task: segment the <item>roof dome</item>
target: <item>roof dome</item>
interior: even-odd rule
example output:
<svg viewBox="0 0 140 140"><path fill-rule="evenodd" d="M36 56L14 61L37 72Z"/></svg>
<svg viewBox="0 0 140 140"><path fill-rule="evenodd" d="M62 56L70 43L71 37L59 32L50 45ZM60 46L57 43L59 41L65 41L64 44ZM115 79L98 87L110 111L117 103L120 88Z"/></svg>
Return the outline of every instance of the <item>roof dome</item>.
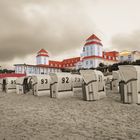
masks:
<svg viewBox="0 0 140 140"><path fill-rule="evenodd" d="M86 42L84 46L92 45L97 44L101 46L103 46L100 39L94 34L92 34L88 39L87 37Z"/></svg>
<svg viewBox="0 0 140 140"><path fill-rule="evenodd" d="M93 40L94 39L100 41L102 41L94 34L92 34L88 39L87 37L86 41Z"/></svg>
<svg viewBox="0 0 140 140"><path fill-rule="evenodd" d="M37 57L42 56L44 56L49 57L48 53L45 49L41 49L37 54Z"/></svg>

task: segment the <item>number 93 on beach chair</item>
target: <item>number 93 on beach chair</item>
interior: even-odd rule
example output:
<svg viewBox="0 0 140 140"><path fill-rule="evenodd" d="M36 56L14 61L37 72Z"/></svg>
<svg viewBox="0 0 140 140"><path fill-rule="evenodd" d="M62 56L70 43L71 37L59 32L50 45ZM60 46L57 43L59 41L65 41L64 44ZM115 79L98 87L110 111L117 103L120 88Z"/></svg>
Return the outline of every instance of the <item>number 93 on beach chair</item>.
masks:
<svg viewBox="0 0 140 140"><path fill-rule="evenodd" d="M50 75L39 75L35 76L32 76L32 82L33 90L33 94L37 96L45 96L45 95L50 97L50 89L51 79Z"/></svg>

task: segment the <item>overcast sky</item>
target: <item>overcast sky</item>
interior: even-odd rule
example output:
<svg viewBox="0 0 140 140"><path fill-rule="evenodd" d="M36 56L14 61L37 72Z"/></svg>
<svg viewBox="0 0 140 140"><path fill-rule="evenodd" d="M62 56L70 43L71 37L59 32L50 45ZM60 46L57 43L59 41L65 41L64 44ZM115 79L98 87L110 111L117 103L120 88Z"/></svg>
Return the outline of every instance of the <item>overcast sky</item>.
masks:
<svg viewBox="0 0 140 140"><path fill-rule="evenodd" d="M119 51L126 50L140 50L140 0L0 0L0 64L3 66L12 66L13 64L22 63L35 64L35 60L36 52L42 48L46 49L50 55L52 60L61 60L64 58L79 56L81 52L83 46L87 37L94 33L101 39L104 46L104 50L115 50Z"/></svg>

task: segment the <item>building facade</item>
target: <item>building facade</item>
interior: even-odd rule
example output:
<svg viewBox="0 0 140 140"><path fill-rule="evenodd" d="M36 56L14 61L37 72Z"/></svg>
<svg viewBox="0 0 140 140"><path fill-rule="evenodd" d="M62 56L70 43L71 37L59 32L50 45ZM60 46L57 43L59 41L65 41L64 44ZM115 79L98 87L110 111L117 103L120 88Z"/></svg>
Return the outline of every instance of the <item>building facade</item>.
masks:
<svg viewBox="0 0 140 140"><path fill-rule="evenodd" d="M74 69L76 65L76 64L80 59L80 57L71 58L69 59L65 59L62 61L55 61L49 60L49 55L47 51L43 49L42 49L37 53L36 60L36 65L26 64L17 64L13 65L15 66L15 73L22 74L32 75L35 74L47 74L52 73L61 72L63 68L65 68Z"/></svg>
<svg viewBox="0 0 140 140"><path fill-rule="evenodd" d="M82 53L81 53L80 57L77 57L65 59L61 61L53 61L49 59L49 55L47 51L43 49L42 49L37 53L36 58L36 65L22 64L15 64L15 73L26 74L30 75L37 74L47 74L51 73L60 72L63 70L61 69L77 69L86 68L84 69L94 68L98 67L100 63L104 63L106 65L111 65L114 63L115 63L126 60L135 61L136 59L140 59L140 53L135 51L130 53L122 52L120 53L116 51L112 51L108 52L103 51L103 46L100 39L95 35L94 34L87 38L84 45L82 49Z"/></svg>
<svg viewBox="0 0 140 140"><path fill-rule="evenodd" d="M125 61L129 62L133 62L139 59L140 59L140 52L138 51L123 51L119 53L119 62L124 62Z"/></svg>
<svg viewBox="0 0 140 140"><path fill-rule="evenodd" d="M94 68L98 67L100 63L103 63L107 65L112 65L110 64L117 63L118 61L118 52L114 51L108 52L104 52L103 50L103 46L100 39L95 35L94 34L90 36L86 41L81 54L81 60L78 62L76 67L77 69L82 68Z"/></svg>

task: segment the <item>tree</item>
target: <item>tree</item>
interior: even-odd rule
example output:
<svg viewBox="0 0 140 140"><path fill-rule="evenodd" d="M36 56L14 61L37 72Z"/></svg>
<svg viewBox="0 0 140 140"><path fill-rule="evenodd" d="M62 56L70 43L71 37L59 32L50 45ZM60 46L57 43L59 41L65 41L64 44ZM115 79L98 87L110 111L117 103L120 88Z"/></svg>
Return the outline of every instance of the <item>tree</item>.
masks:
<svg viewBox="0 0 140 140"><path fill-rule="evenodd" d="M138 60L136 60L136 65L140 65L140 59Z"/></svg>
<svg viewBox="0 0 140 140"><path fill-rule="evenodd" d="M100 62L99 67L104 67L105 66L102 62L101 64Z"/></svg>
<svg viewBox="0 0 140 140"><path fill-rule="evenodd" d="M1 71L0 69L0 73L15 73L15 71L14 70L2 69Z"/></svg>

